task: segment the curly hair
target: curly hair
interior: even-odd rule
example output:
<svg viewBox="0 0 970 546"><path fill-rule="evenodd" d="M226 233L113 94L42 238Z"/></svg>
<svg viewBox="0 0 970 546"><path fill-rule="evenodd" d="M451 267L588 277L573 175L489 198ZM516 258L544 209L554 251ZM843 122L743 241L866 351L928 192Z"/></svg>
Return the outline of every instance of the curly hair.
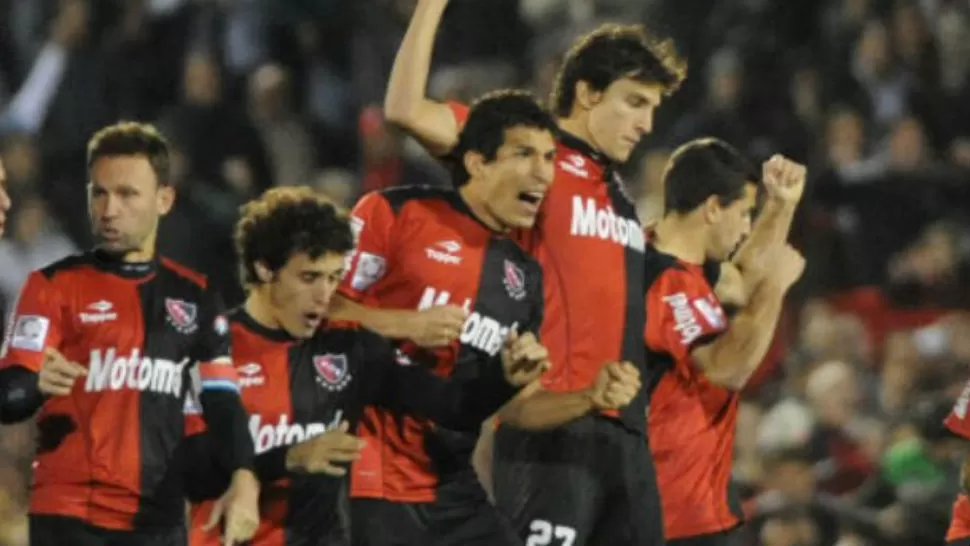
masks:
<svg viewBox="0 0 970 546"><path fill-rule="evenodd" d="M240 275L244 285L249 286L260 284L255 265L261 263L272 271L280 271L294 254L305 253L313 260L329 253L347 254L354 248L354 239L347 215L325 197L309 188L271 188L258 198L249 202L241 207L241 216L235 228L234 241L239 261Z"/></svg>
<svg viewBox="0 0 970 546"><path fill-rule="evenodd" d="M116 156L144 156L149 162L157 178L159 185L166 186L170 184L170 146L166 139L156 127L150 124L130 121L121 121L98 130L87 143L87 167L89 171L98 158Z"/></svg>
<svg viewBox="0 0 970 546"><path fill-rule="evenodd" d="M580 81L586 81L594 91L604 91L614 82L623 78L631 78L642 83L661 85L666 95L670 95L678 89L686 76L687 63L677 52L672 40L659 38L649 34L643 25L604 24L576 41L568 52L556 77L550 99L550 105L558 116L565 117L570 115L575 100L576 84Z"/></svg>

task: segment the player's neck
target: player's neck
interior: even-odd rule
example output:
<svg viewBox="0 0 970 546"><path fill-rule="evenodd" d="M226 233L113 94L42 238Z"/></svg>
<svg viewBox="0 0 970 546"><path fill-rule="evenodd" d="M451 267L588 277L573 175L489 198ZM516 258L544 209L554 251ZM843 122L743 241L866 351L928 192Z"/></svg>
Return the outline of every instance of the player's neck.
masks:
<svg viewBox="0 0 970 546"><path fill-rule="evenodd" d="M269 302L267 297L262 294L259 287L251 290L244 303L243 307L245 312L258 324L268 329L277 330L280 326L272 311L272 306Z"/></svg>
<svg viewBox="0 0 970 546"><path fill-rule="evenodd" d="M507 232L508 228L503 225L488 209L487 204L487 200L480 192L477 183L470 181L458 189L460 196L475 218L491 230L502 233Z"/></svg>
<svg viewBox="0 0 970 546"><path fill-rule="evenodd" d="M699 264L704 263L706 252L707 229L695 215L685 215L667 214L657 225L654 231L655 237L652 242L653 246L658 250L664 253L669 254L685 262Z"/></svg>
<svg viewBox="0 0 970 546"><path fill-rule="evenodd" d="M561 118L557 118L557 125L563 131L581 140L587 144L592 148L598 150L593 141L592 136L588 129L588 121L585 115L576 116Z"/></svg>
<svg viewBox="0 0 970 546"><path fill-rule="evenodd" d="M146 238L146 239L139 249L126 252L122 258L122 261L128 263L146 263L151 261L155 258L156 248L157 233L153 233Z"/></svg>

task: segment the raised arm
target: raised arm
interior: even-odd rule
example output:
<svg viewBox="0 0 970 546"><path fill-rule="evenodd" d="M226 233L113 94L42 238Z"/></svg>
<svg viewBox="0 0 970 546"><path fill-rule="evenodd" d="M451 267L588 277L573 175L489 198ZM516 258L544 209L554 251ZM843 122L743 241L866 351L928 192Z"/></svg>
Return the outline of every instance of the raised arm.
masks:
<svg viewBox="0 0 970 546"><path fill-rule="evenodd" d="M806 180L806 167L781 156L777 154L764 163L762 176L765 189L766 200L762 211L754 225L751 234L731 260L743 272L762 251L770 245L784 243L788 238L797 206L803 194Z"/></svg>
<svg viewBox="0 0 970 546"><path fill-rule="evenodd" d="M459 122L448 105L428 98L426 94L435 38L440 22L449 0L419 0L403 41L397 53L390 77L384 103L384 112L387 119L405 130L420 141L433 155L444 156L456 145L459 131Z"/></svg>
<svg viewBox="0 0 970 546"><path fill-rule="evenodd" d="M791 286L800 276L804 267L804 259L791 247L781 244L769 248L759 259L765 262L761 267L770 267L771 271L755 283L748 303L731 321L728 330L709 343L690 348L690 359L712 382L733 390L741 390L763 360L772 340L780 316L785 295Z"/></svg>

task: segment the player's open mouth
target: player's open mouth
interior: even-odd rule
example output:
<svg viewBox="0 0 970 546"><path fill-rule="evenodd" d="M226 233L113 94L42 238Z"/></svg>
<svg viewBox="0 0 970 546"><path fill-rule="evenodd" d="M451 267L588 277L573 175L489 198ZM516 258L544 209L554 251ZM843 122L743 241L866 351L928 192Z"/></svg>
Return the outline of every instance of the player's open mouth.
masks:
<svg viewBox="0 0 970 546"><path fill-rule="evenodd" d="M308 324L312 324L319 323L323 318L323 313L304 313L304 319Z"/></svg>
<svg viewBox="0 0 970 546"><path fill-rule="evenodd" d="M531 192L522 192L518 194L518 199L521 201L531 205L538 205L542 200L544 196L544 193L540 191L533 191Z"/></svg>

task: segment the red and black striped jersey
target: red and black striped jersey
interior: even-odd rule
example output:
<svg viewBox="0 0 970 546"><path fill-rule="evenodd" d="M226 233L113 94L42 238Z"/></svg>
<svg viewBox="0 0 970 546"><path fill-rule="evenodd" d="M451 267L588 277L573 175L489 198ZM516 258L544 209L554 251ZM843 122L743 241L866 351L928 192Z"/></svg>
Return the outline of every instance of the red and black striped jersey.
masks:
<svg viewBox="0 0 970 546"><path fill-rule="evenodd" d="M218 314L216 299L207 288L205 278L164 258L146 263L122 263L95 252L70 257L30 275L15 307L0 362L0 368L20 367L38 373L49 347L87 368L87 375L78 379L70 395L48 398L36 415L39 434L29 513L79 518L97 527L121 530L182 525L184 518L183 484L171 465L173 454L184 437L183 407L192 369L197 367L206 388L237 390L235 369L231 366L227 322Z"/></svg>
<svg viewBox="0 0 970 546"><path fill-rule="evenodd" d="M578 391L591 386L603 365L612 361L628 361L640 368L644 386L652 383L653 367L648 368L642 340L645 315L643 278L645 241L634 203L630 199L614 164L604 155L582 140L561 130L556 133L557 146L555 178L546 195L534 228L517 234L519 242L539 263L544 276L545 319L541 329L542 339L549 351L552 368L543 378L544 389L560 392ZM649 397L648 389L642 389L637 398L622 411L606 411L607 415L618 418L630 430L643 433L645 412ZM467 120L468 108L452 102L451 107L459 127Z"/></svg>
<svg viewBox="0 0 970 546"><path fill-rule="evenodd" d="M739 394L711 382L690 358L692 349L716 339L728 326L728 318L713 290L720 267L715 261L702 265L688 263L648 246L646 254L647 319L644 337L649 360L664 370L653 392L648 417L648 430L662 505L665 537L682 538L725 531L740 523L740 501L730 484Z"/></svg>
<svg viewBox="0 0 970 546"><path fill-rule="evenodd" d="M457 429L478 429L480 422L517 392L505 382L501 363L485 362L462 382L444 380L412 362L385 339L367 330L326 326L308 340L296 340L284 332L260 325L241 309L230 314L233 353L257 453L257 470L264 481L261 493L261 524L251 544L255 546L293 546L344 543L347 535L346 479L284 471L282 460L285 448L331 430L344 421L355 427L366 405L376 405L394 414L409 413L424 417L432 416ZM202 447L190 447L190 480L199 497L214 498L227 483L225 473L208 469L202 461L208 457ZM192 506L190 542L193 546L220 545L219 531L207 533L201 529L212 511L211 500ZM197 408L187 405L187 427L191 435L189 442L205 441L205 425L197 415ZM226 480L212 480L214 475L222 475Z"/></svg>
<svg viewBox="0 0 970 546"><path fill-rule="evenodd" d="M401 347L409 356L443 376L461 377L479 361L497 360L510 330L537 332L543 316L542 277L538 264L507 236L489 229L473 215L459 193L453 190L413 187L366 194L353 210L351 220L358 238L356 251L339 293L369 306L391 309L425 309L435 305L452 304L463 307L470 312L456 343L437 351L420 350L406 342ZM420 420L404 419L373 409L367 411L359 433L370 440L363 456L354 466L352 478L353 497L382 498L405 502L424 502L434 499L437 483L443 475L472 471L469 462L478 434L461 434Z"/></svg>

